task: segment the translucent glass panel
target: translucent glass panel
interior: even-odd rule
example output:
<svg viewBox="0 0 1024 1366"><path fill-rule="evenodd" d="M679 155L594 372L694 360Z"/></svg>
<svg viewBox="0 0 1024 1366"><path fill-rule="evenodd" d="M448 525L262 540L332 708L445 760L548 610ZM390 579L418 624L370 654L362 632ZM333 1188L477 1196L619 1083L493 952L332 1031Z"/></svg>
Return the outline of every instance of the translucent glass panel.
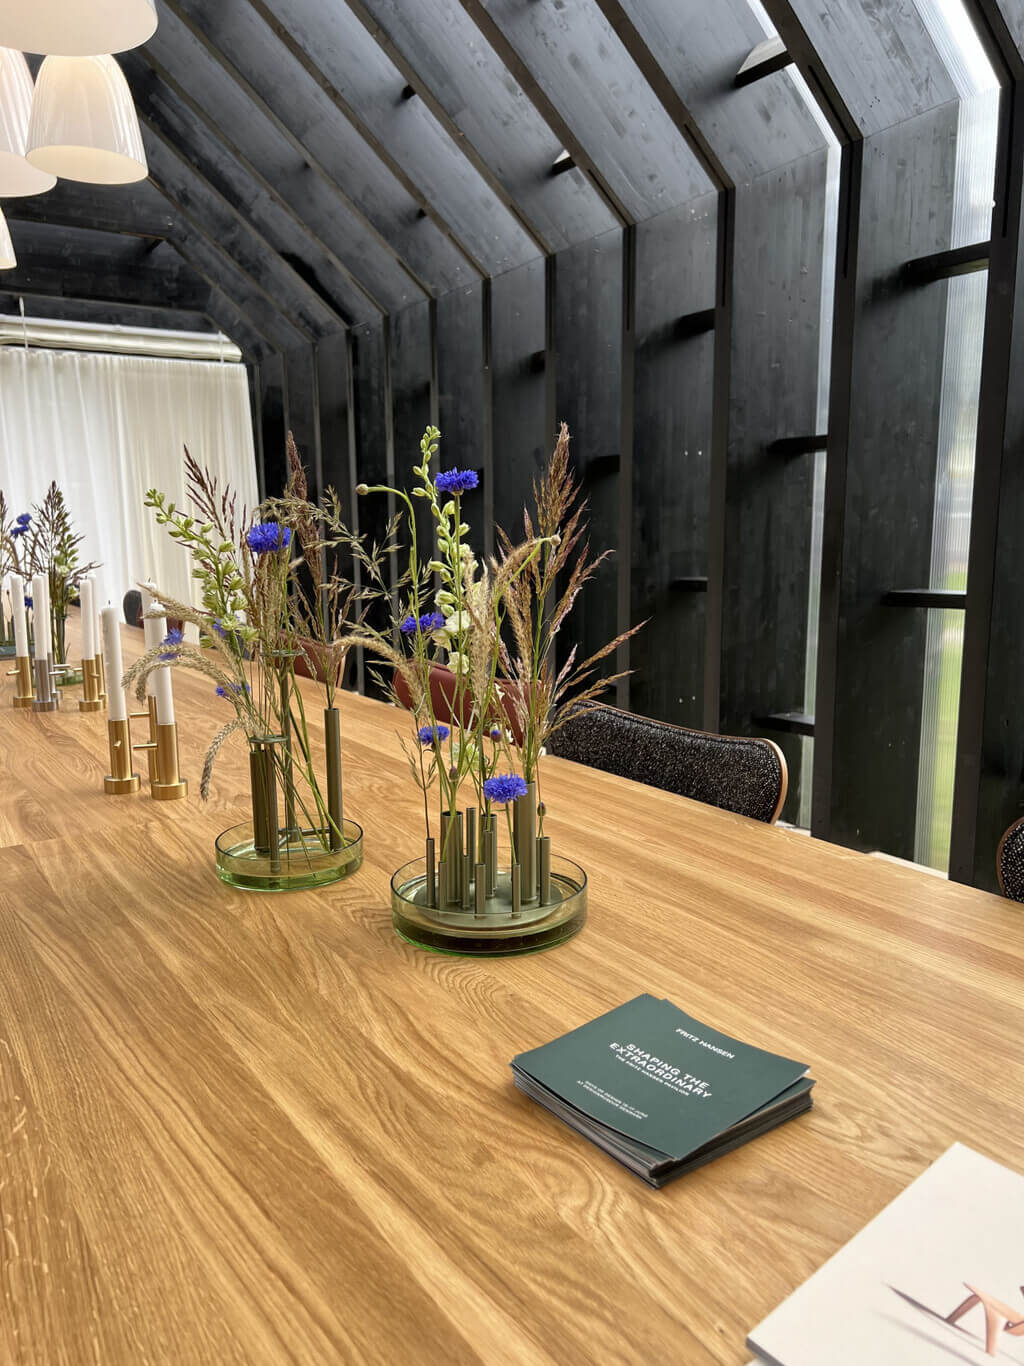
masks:
<svg viewBox="0 0 1024 1366"><path fill-rule="evenodd" d="M981 272L949 280L929 587L960 591L966 589L977 417L988 274ZM995 76L960 0L914 0L961 96L951 248L986 240L990 236L999 96ZM932 610L928 614L915 847L915 859L944 871L948 866L964 622L963 611Z"/></svg>

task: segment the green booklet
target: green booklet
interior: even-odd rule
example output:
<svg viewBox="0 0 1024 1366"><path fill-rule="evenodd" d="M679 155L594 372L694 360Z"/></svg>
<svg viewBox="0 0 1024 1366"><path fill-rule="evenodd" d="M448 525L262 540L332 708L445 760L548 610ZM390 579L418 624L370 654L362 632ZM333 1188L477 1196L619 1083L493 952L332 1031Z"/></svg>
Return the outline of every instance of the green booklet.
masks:
<svg viewBox="0 0 1024 1366"><path fill-rule="evenodd" d="M812 1083L805 1065L736 1040L687 1015L671 1003L643 994L544 1046L518 1056L511 1062L516 1086L653 1185L660 1185L810 1108Z"/></svg>

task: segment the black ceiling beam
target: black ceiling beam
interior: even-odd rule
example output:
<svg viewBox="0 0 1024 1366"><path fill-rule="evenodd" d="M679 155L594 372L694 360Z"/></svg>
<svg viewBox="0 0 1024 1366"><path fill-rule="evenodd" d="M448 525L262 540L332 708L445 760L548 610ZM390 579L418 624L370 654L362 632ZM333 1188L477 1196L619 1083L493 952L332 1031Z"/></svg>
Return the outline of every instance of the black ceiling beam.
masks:
<svg viewBox="0 0 1024 1366"><path fill-rule="evenodd" d="M810 39L790 0L763 0L766 9L795 65L807 84L841 144L860 141L861 131L857 120Z"/></svg>
<svg viewBox="0 0 1024 1366"><path fill-rule="evenodd" d="M18 291L6 292L5 287L0 287L0 314L19 316L22 301L25 306L25 315L28 320L52 320L112 327L123 326L167 330L215 333L220 330L208 312L204 311L121 303L112 303L102 300L83 300L62 295Z"/></svg>
<svg viewBox="0 0 1024 1366"><path fill-rule="evenodd" d="M228 256L215 248L206 234L195 227L189 216L167 191L163 191L176 214L176 223L173 235L162 246L159 252L173 251L211 286L229 300L250 328L262 336L272 350L286 350L309 342L306 333L295 326L281 309L253 287L249 279Z"/></svg>
<svg viewBox="0 0 1024 1366"><path fill-rule="evenodd" d="M403 101L400 96L405 80L351 12L325 7L317 0L247 0L283 44L430 218L455 242L479 275L494 274L538 256L536 245L421 100Z"/></svg>
<svg viewBox="0 0 1024 1366"><path fill-rule="evenodd" d="M371 303L348 302L354 317L368 319L422 298L433 286L456 283L464 263L437 230L412 230L412 204L401 188L245 0L230 0L213 11L196 0L173 0L157 33L143 51L148 61L174 96L251 177L262 201L290 217L311 259L323 254L331 264L317 268L325 278L334 270ZM439 269L425 276L421 268L436 256Z"/></svg>
<svg viewBox="0 0 1024 1366"><path fill-rule="evenodd" d="M671 82L620 0L597 0L598 6L685 140L715 187L721 189L733 187L733 180L694 118L679 92Z"/></svg>
<svg viewBox="0 0 1024 1366"><path fill-rule="evenodd" d="M879 17L879 6L861 0L824 4L817 0L764 0L766 9L789 52L814 91L827 95L821 106L830 118L844 107L856 122L858 139L906 121L916 115L959 99L956 87L917 9L911 4L886 4ZM838 137L845 136L834 123Z"/></svg>
<svg viewBox="0 0 1024 1366"><path fill-rule="evenodd" d="M180 214L208 239L212 248L236 266L251 281L251 288L291 320L294 326L313 339L348 326L351 319L340 304L314 289L284 260L253 223L203 174L203 167L188 156L190 149L176 142L141 110L151 180L178 208Z"/></svg>
<svg viewBox="0 0 1024 1366"><path fill-rule="evenodd" d="M459 0L463 8L479 29L545 121L552 129L577 166L592 184L620 225L631 223L635 219L585 149L556 106L543 89L528 66L488 11L482 0Z"/></svg>
<svg viewBox="0 0 1024 1366"><path fill-rule="evenodd" d="M109 303L137 304L157 308L181 308L195 312L205 312L210 294L206 283L177 259L146 254L143 243L102 231L60 227L25 221L15 223L12 233L18 265L0 275L0 286L5 292L48 295Z"/></svg>
<svg viewBox="0 0 1024 1366"><path fill-rule="evenodd" d="M479 154L462 132L455 119L450 117L441 100L435 97L430 85L424 78L417 63L393 39L381 16L382 7L373 0L345 0L350 10L387 55L407 82L401 97L410 98L406 92L420 97L440 124L528 235L542 254L551 250L550 244L526 211L494 171L487 158ZM457 62L463 55L457 51L453 55Z"/></svg>
<svg viewBox="0 0 1024 1366"><path fill-rule="evenodd" d="M721 188L739 187L823 148L826 139L792 80L780 75L739 90L731 81L743 59L764 35L761 25L746 0L717 0L712 11L705 0L596 0L630 55L693 150L712 183Z"/></svg>
<svg viewBox="0 0 1024 1366"><path fill-rule="evenodd" d="M8 218L47 223L58 223L119 233L136 237L167 238L173 226L173 216L165 200L149 182L112 186L89 185L59 180L54 189L44 194L7 201L5 211Z"/></svg>
<svg viewBox="0 0 1024 1366"><path fill-rule="evenodd" d="M194 202L214 230L217 242L230 249L233 256L275 300L280 300L312 336L347 326L357 311L380 311L360 287L323 252L294 218L269 198L218 137L159 76L141 53L124 55L125 72L130 77L140 118L147 132L147 146L153 144L153 160L162 168L155 180L170 178L177 200ZM315 291L283 261L281 251L298 247L324 279L324 289Z"/></svg>
<svg viewBox="0 0 1024 1366"><path fill-rule="evenodd" d="M11 204L9 216L12 222L41 223L87 232L101 230L117 235L112 238L115 244L135 243L131 267L133 271L165 242L171 247L182 247L171 259L188 260L190 243L194 236L176 208L151 181L130 186L102 187L62 182L45 196L21 199ZM231 302L224 291L215 288L205 276L210 298L206 311L213 321L250 356L267 347L274 349L277 343L255 327L238 305ZM146 228L164 228L163 238L137 234L132 229L138 225L137 212ZM121 198L117 191L127 191Z"/></svg>
<svg viewBox="0 0 1024 1366"><path fill-rule="evenodd" d="M614 228L619 220L610 211L598 187L569 156L560 163L555 155L565 149L560 137L521 85L513 80L504 62L457 0L432 0L432 5L397 8L387 0L347 0L353 10L407 78L412 86L544 252L554 251ZM580 173L559 185L551 184L551 176L575 169ZM472 62L459 60L465 50L472 50ZM544 166L553 170L545 177Z"/></svg>

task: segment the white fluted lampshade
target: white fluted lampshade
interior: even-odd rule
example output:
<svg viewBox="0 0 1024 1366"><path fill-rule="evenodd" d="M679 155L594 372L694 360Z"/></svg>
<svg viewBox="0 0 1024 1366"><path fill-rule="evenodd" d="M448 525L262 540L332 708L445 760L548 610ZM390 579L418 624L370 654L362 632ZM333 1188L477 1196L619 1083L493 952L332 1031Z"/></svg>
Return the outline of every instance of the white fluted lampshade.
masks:
<svg viewBox="0 0 1024 1366"><path fill-rule="evenodd" d="M146 178L147 164L137 116L128 83L113 56L79 57L46 56L37 77L28 136L28 161L39 169L70 180L102 184L125 184Z"/></svg>
<svg viewBox="0 0 1024 1366"><path fill-rule="evenodd" d="M31 165L25 155L33 92L32 77L22 51L0 47L0 199L41 193L53 188L56 182L55 177Z"/></svg>
<svg viewBox="0 0 1024 1366"><path fill-rule="evenodd" d="M26 52L70 56L83 56L124 51L147 41L158 25L154 0L0 0L0 43Z"/></svg>
<svg viewBox="0 0 1024 1366"><path fill-rule="evenodd" d="M0 270L10 269L16 266L17 262L8 228L2 212L0 210Z"/></svg>

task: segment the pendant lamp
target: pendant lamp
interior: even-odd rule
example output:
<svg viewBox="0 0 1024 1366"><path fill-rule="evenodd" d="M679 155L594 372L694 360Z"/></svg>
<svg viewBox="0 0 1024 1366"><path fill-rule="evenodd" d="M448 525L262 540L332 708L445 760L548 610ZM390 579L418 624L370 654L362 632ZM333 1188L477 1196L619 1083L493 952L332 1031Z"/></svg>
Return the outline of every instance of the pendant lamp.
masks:
<svg viewBox="0 0 1024 1366"><path fill-rule="evenodd" d="M147 41L157 29L157 16L154 0L0 0L0 44L24 51L51 55L80 56L124 51Z"/></svg>
<svg viewBox="0 0 1024 1366"><path fill-rule="evenodd" d="M41 193L53 188L56 182L54 176L31 165L25 155L33 92L33 84L29 68L21 51L0 47L0 199Z"/></svg>
<svg viewBox="0 0 1024 1366"><path fill-rule="evenodd" d="M46 56L37 77L29 128L27 159L36 168L69 180L103 184L124 184L144 179L148 173L139 123L127 81L112 55L78 57Z"/></svg>
<svg viewBox="0 0 1024 1366"><path fill-rule="evenodd" d="M17 262L8 228L2 212L0 210L0 270L10 269L16 266Z"/></svg>

